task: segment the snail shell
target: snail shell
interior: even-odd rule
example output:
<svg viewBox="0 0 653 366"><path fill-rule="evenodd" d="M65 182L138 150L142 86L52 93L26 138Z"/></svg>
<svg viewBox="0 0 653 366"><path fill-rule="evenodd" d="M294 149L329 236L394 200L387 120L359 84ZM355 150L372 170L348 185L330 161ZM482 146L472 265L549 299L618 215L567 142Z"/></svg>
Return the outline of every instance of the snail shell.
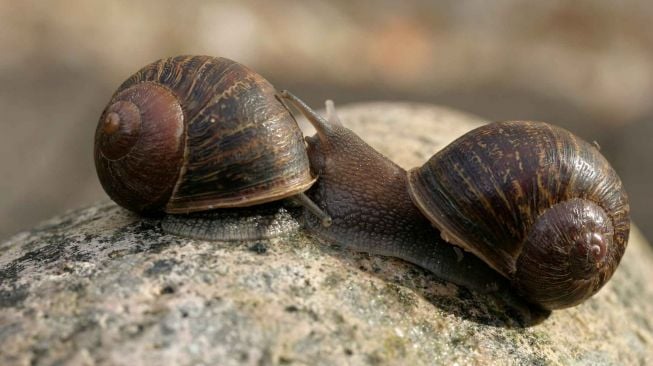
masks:
<svg viewBox="0 0 653 366"><path fill-rule="evenodd" d="M111 198L126 209L141 213L165 212L170 213L186 213L225 207L243 207L277 200L298 194L309 188L316 181L311 175L302 133L292 116L277 98L275 88L261 76L241 64L227 59L204 56L180 56L160 60L146 66L125 81L115 93L101 116L95 135L95 164L101 184Z"/></svg>
<svg viewBox="0 0 653 366"><path fill-rule="evenodd" d="M578 138L566 130L543 123L531 122L502 122L485 125L464 135L436 154L424 165L409 172L409 192L414 203L442 233L444 239L475 254L504 276L529 300L549 309L572 306L595 294L613 274L626 248L629 231L629 207L627 197L620 179L596 147Z"/></svg>

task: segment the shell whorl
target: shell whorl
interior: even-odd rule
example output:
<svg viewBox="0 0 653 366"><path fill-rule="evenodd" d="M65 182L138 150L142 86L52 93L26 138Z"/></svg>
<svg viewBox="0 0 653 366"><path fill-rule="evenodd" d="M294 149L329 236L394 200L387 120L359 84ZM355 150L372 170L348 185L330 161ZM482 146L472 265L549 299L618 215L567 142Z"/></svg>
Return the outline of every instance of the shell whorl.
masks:
<svg viewBox="0 0 653 366"><path fill-rule="evenodd" d="M618 176L595 147L579 139L567 131L544 123L530 122L501 122L483 126L466 134L436 154L423 167L409 171L409 188L413 201L449 241L474 253L514 283L528 299L550 309L571 306L594 294L612 275L625 250L629 231L629 208L627 198Z"/></svg>
<svg viewBox="0 0 653 366"><path fill-rule="evenodd" d="M553 309L575 305L597 292L609 278L619 261L620 250L615 250L614 231L611 219L602 208L590 201L582 199L572 199L555 204L546 210L537 218L524 242L523 248L516 262L516 269L512 277L513 283L527 298L534 299L545 308Z"/></svg>
<svg viewBox="0 0 653 366"><path fill-rule="evenodd" d="M170 213L186 213L222 207L241 207L268 202L291 196L308 189L315 181L311 174L302 134L294 119L276 96L275 88L261 76L244 66L231 60L206 56L180 56L160 60L145 66L122 84L103 113L96 134L96 166L103 186L111 198L123 206L137 212L164 211ZM170 104L167 109L160 104L148 109L153 100L164 100ZM151 109L160 114L147 113ZM152 93L158 97L148 99Z"/></svg>
<svg viewBox="0 0 653 366"><path fill-rule="evenodd" d="M172 188L178 177L184 148L184 116L182 108L177 98L169 89L153 83L141 83L120 91L115 95L102 115L96 131L95 144L95 159L98 175L105 190L118 204L138 212L152 212L162 209L172 193Z"/></svg>
<svg viewBox="0 0 653 366"><path fill-rule="evenodd" d="M137 105L129 101L119 100L109 106L101 121L100 151L107 159L114 160L120 159L129 153L136 143L140 135L141 124L140 109Z"/></svg>

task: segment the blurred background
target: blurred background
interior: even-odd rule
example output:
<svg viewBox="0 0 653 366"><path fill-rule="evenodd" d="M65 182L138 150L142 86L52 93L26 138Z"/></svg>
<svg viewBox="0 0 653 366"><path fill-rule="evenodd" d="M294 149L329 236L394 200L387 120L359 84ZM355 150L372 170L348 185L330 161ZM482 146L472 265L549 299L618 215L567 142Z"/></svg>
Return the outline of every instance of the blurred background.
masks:
<svg viewBox="0 0 653 366"><path fill-rule="evenodd" d="M471 112L491 120L524 119L549 121L562 126L590 141L597 141L624 181L631 198L633 217L649 238L653 238L653 195L648 191L653 175L653 7L649 1L455 1L186 1L30 1L0 0L0 240L65 210L87 205L106 197L97 180L92 159L93 136L99 114L118 85L132 73L151 61L176 54L206 54L230 57L258 71L279 88L289 88L315 107L322 107L324 98L333 98L337 104L374 100L398 100L441 104Z"/></svg>

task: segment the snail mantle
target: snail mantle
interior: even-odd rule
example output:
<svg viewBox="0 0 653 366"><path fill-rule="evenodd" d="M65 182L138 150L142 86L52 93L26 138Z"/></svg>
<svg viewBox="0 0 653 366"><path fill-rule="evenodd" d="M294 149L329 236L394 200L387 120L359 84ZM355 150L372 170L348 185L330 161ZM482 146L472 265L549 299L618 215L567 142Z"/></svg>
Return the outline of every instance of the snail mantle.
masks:
<svg viewBox="0 0 653 366"><path fill-rule="evenodd" d="M164 234L157 219L144 219L108 202L60 216L0 244L0 365L29 364L219 364L224 365L261 364L483 364L496 359L516 364L647 364L653 362L653 291L649 279L653 277L653 255L644 238L633 228L628 249L612 280L595 296L576 307L553 312L546 321L526 329L501 301L438 280L427 272L400 260L351 252L322 243L300 232L270 240L230 243L193 240ZM480 118L434 106L397 103L367 103L338 108L343 123L404 168L418 166L453 139L482 124Z"/></svg>

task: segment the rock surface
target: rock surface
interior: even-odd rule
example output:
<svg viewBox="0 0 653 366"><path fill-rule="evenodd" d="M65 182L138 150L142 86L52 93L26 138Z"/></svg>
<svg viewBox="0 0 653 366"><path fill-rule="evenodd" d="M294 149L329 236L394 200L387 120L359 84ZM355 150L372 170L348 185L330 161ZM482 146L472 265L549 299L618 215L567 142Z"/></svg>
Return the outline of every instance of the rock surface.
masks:
<svg viewBox="0 0 653 366"><path fill-rule="evenodd" d="M127 365L154 364L291 365L394 364L484 364L499 360L506 364L651 364L653 360L653 254L642 236L634 228L623 262L612 280L596 296L578 307L555 312L540 325L524 328L498 300L440 281L418 268L398 260L354 253L319 242L301 232L268 241L227 243L187 240L162 233L158 219L142 219L108 202L60 216L0 244L0 365L96 364ZM418 165L446 143L482 122L477 118L438 107L397 103L368 103L339 108L341 120L371 144L406 168Z"/></svg>

